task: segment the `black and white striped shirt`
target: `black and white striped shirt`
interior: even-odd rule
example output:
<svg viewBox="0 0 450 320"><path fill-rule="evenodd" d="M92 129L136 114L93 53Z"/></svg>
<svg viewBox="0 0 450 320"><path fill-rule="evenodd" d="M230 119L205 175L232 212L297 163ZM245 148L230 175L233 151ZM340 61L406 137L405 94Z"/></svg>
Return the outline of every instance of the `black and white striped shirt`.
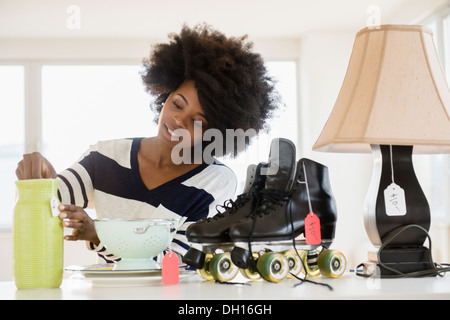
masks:
<svg viewBox="0 0 450 320"><path fill-rule="evenodd" d="M61 203L96 209L96 218L159 218L162 211L165 218L181 218L181 223L171 247L178 255L183 255L190 246L185 235L185 231L189 224L217 213L215 207L234 197L237 182L234 173L231 169L217 161L211 164L203 164L192 170L151 190L146 187L140 176L137 155L142 138L134 138L105 141L99 142L91 147L76 163L58 175L60 182L58 193ZM88 248L95 251L107 262L112 262L119 258L110 254L102 244L97 247L88 242Z"/></svg>

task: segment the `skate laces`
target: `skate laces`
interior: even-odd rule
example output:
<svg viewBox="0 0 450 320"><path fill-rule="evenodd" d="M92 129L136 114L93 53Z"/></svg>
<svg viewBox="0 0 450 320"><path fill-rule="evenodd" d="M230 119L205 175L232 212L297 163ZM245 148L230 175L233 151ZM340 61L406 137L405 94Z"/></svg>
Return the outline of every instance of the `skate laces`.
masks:
<svg viewBox="0 0 450 320"><path fill-rule="evenodd" d="M252 218L256 218L257 216L261 217L261 216L270 214L275 211L277 206L282 206L283 203L289 200L290 192L283 192L275 190L270 190L264 189L260 191L260 196L256 208L252 214Z"/></svg>
<svg viewBox="0 0 450 320"><path fill-rule="evenodd" d="M217 214L212 217L206 219L208 222L212 220L216 221L222 218L226 217L227 212L229 216L230 215L234 214L237 210L239 208L245 205L251 198L251 192L248 192L237 196L237 199L234 201L231 199L226 200L223 204L224 205L216 205ZM223 208L224 210L223 212L218 208Z"/></svg>

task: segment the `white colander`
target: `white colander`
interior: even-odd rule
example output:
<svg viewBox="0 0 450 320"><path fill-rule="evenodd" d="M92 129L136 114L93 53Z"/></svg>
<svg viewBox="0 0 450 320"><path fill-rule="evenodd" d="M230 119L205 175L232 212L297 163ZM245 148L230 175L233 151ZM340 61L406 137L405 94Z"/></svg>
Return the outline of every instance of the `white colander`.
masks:
<svg viewBox="0 0 450 320"><path fill-rule="evenodd" d="M174 236L178 223L178 219L96 219L94 222L97 234L101 242L109 252L122 259L115 265L114 270L136 270L159 269L160 267L154 258L168 247Z"/></svg>

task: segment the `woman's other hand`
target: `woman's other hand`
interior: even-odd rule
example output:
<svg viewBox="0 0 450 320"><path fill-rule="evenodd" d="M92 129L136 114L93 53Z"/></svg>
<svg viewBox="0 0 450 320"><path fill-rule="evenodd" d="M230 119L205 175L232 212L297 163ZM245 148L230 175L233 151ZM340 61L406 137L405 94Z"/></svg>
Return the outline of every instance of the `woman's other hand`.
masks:
<svg viewBox="0 0 450 320"><path fill-rule="evenodd" d="M16 175L19 180L34 179L45 179L56 178L57 174L51 163L44 157L38 152L32 152L34 153L24 154L23 159L19 162L16 171Z"/></svg>
<svg viewBox="0 0 450 320"><path fill-rule="evenodd" d="M73 241L80 240L84 240L92 242L94 245L98 245L100 242L95 229L94 222L84 210L80 207L73 205L59 205L60 214L59 215L60 219L64 219L63 224L64 227L73 228L72 235L65 236L64 239Z"/></svg>

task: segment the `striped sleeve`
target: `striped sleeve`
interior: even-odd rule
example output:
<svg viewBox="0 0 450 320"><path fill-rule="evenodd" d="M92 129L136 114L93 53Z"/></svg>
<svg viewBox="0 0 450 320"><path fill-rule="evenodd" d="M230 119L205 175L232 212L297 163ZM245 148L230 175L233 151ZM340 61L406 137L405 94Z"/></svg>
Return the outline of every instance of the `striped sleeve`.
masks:
<svg viewBox="0 0 450 320"><path fill-rule="evenodd" d="M93 185L89 174L86 169L81 164L77 163L71 167L60 173L57 177L60 181L58 192L61 203L66 204L71 204L79 206L83 208L94 208Z"/></svg>
<svg viewBox="0 0 450 320"><path fill-rule="evenodd" d="M92 243L93 242L86 241L86 243L87 249L91 251L96 252L99 257L103 259L105 263L115 263L121 260L120 258L111 253L107 251L106 247L101 243L97 246Z"/></svg>
<svg viewBox="0 0 450 320"><path fill-rule="evenodd" d="M72 204L87 209L95 209L95 197L93 177L95 177L95 162L98 155L99 144L91 146L80 158L80 159L69 168L58 174L57 177L60 181L58 189L58 196L62 204ZM86 240L86 245L89 250L94 252L107 263L117 262L121 259L107 251L106 247L101 243L97 246ZM116 141L109 141L101 142L101 147L103 152L114 149L112 144L124 144L125 150L131 147L131 140L118 140ZM118 160L125 164L128 159L124 158ZM129 154L129 151L124 153L125 155Z"/></svg>

